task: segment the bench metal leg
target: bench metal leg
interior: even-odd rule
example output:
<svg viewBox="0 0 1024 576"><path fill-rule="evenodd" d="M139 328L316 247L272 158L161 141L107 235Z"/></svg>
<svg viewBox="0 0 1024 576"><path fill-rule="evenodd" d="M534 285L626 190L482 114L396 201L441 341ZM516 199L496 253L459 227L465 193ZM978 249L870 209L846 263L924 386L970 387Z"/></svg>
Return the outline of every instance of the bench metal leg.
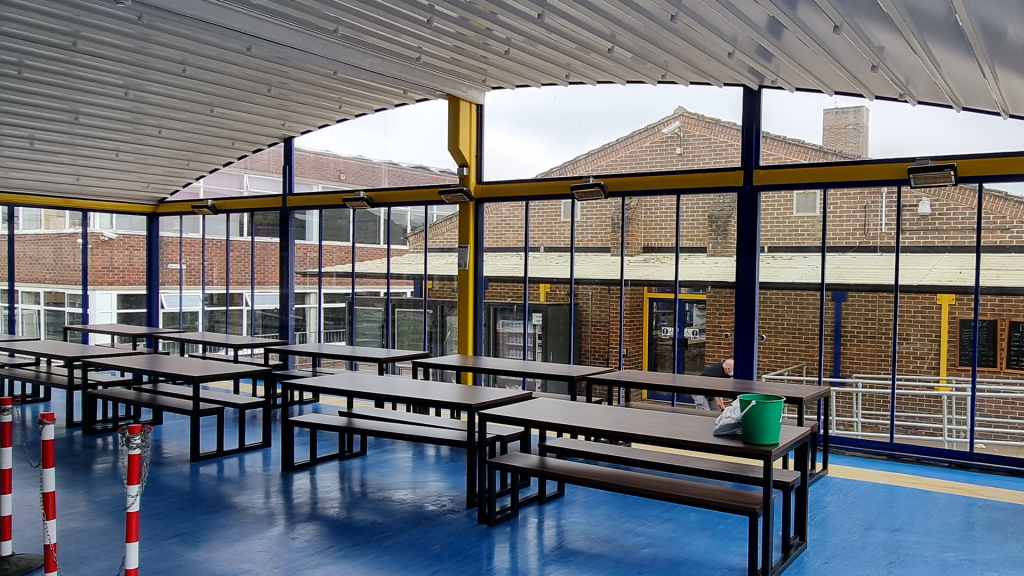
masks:
<svg viewBox="0 0 1024 576"><path fill-rule="evenodd" d="M781 532L782 536L781 543L781 548L783 555L788 554L792 546L791 524L792 514L791 505L792 507L792 494L791 490L782 490L782 521Z"/></svg>
<svg viewBox="0 0 1024 576"><path fill-rule="evenodd" d="M750 515L748 525L748 568L747 570L748 576L759 576L758 561L758 555L759 532L758 527L759 521L759 517ZM767 573L763 576L769 576Z"/></svg>

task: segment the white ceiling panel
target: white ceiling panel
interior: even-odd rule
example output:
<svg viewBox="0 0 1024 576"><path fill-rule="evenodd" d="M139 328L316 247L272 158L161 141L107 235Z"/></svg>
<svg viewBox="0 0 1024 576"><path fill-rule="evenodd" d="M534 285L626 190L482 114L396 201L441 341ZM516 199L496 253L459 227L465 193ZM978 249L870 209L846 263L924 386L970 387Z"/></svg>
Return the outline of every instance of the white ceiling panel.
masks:
<svg viewBox="0 0 1024 576"><path fill-rule="evenodd" d="M635 82L759 86L891 98L1024 118L1024 2L1013 0L484 0L0 0L0 191L154 203L221 166L290 137L363 114L450 94L480 103L488 89L530 86Z"/></svg>

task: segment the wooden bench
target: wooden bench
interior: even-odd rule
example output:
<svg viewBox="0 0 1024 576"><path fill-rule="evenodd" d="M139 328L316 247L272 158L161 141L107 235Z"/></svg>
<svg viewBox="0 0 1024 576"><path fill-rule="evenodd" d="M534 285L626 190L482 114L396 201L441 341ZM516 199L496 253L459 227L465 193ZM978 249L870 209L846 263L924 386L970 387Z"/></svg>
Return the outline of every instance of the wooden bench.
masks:
<svg viewBox="0 0 1024 576"><path fill-rule="evenodd" d="M215 353L191 353L188 357L249 365L263 366L267 365L275 370L284 369L284 364L280 362L273 362L266 364L263 358L250 357L240 355L236 363L233 354Z"/></svg>
<svg viewBox="0 0 1024 576"><path fill-rule="evenodd" d="M618 469L519 452L511 453L491 458L487 462L487 525L492 526L518 516L520 504L519 491L514 488L510 493L510 504L498 510L496 505L497 495L494 473L501 472L512 474L512 486L518 485L521 476L536 477L539 481L537 500L541 504L564 495L564 484L569 484L744 516L748 518L748 576L758 575L759 521L762 515L762 495L757 491L714 485L638 472ZM558 482L563 488L547 494L546 484L548 480Z"/></svg>
<svg viewBox="0 0 1024 576"><path fill-rule="evenodd" d="M203 402L234 409L238 411L238 446L251 449L271 447L271 408L266 399L262 398L241 395L219 390L200 389L200 397ZM193 397L193 391L191 387L174 384L162 383L135 386L134 390L191 401ZM255 409L262 409L262 437L260 441L250 444L246 444L246 412Z"/></svg>
<svg viewBox="0 0 1024 576"><path fill-rule="evenodd" d="M18 358L6 356L0 356L0 367L9 368L15 368L33 366L37 365L37 361L32 359Z"/></svg>
<svg viewBox="0 0 1024 576"><path fill-rule="evenodd" d="M148 353L150 354L154 353L166 355L170 353L167 351L157 350L139 345L135 350L141 353ZM111 347L122 350L133 350L132 346L132 343L123 343L117 342ZM109 344L103 344L102 346L112 346Z"/></svg>
<svg viewBox="0 0 1024 576"><path fill-rule="evenodd" d="M650 402L640 402L630 401L619 405L627 408L642 409L666 412L687 414L710 417L716 417L721 414L721 410L698 410L695 406L687 404L672 406L669 404L665 404Z"/></svg>
<svg viewBox="0 0 1024 576"><path fill-rule="evenodd" d="M162 411L189 416L194 413L192 401L142 391L119 388L108 389L89 390L85 391L83 432L89 435L118 430L122 420L141 423L141 412L129 411L123 419L120 413L120 405L153 410L153 418L145 423L162 424ZM223 450L223 423L224 407L210 403L200 403L198 415L202 417L207 416L216 416L218 433L217 442L219 450ZM101 424L96 422L97 404L100 400L114 404L110 423Z"/></svg>
<svg viewBox="0 0 1024 576"><path fill-rule="evenodd" d="M38 402L48 402L51 398L51 387L66 390L65 413L66 425L76 426L81 422L75 418L74 405L74 392L68 382L67 366L42 364L20 368L14 367L0 368L0 389L4 396L17 397L21 403ZM125 386L131 383L131 378L102 373L89 372L87 377L90 386L99 387L110 387ZM80 378L81 368L76 366L76 390L81 388Z"/></svg>
<svg viewBox="0 0 1024 576"><path fill-rule="evenodd" d="M543 439L538 451L542 454L551 454L561 458L576 458L626 466L755 486L761 486L763 470L761 466L651 450L594 442L589 442L562 437ZM788 551L789 547L787 543L792 538L792 494L800 484L800 473L778 468L773 475L773 486L782 492L782 516L783 552Z"/></svg>
<svg viewBox="0 0 1024 576"><path fill-rule="evenodd" d="M572 398L567 394L561 394L533 391L533 397L538 398L547 398L563 400L569 400ZM592 398L591 403L601 404L605 400L598 398ZM579 396L576 400L578 402L586 402L586 397Z"/></svg>
<svg viewBox="0 0 1024 576"><path fill-rule="evenodd" d="M285 418L282 433L282 471L291 471L310 466L323 461L333 459L343 460L366 455L367 451L366 438L373 437L403 441L407 441L466 449L469 448L466 432L444 428L429 427L416 424L371 420L345 416L315 413ZM339 434L339 451L330 454L319 455L317 449L316 431L335 432ZM310 429L309 450L309 459L296 462L294 453L294 428ZM354 436L360 437L360 445L357 451L354 447Z"/></svg>
<svg viewBox="0 0 1024 576"><path fill-rule="evenodd" d="M338 415L379 421L405 423L422 426L455 430L465 433L467 429L467 423L461 419L441 417L402 411L360 406L348 410L340 410ZM523 435L523 430L519 429L508 428L507 431L492 431L488 433L488 437L493 439L501 445L502 449L501 453L506 453L509 444L518 441Z"/></svg>

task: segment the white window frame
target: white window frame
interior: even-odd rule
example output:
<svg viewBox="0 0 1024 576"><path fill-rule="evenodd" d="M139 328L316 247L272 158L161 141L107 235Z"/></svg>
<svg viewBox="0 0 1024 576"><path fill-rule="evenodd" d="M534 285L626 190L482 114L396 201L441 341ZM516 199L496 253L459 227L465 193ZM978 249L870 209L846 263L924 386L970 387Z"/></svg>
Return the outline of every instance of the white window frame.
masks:
<svg viewBox="0 0 1024 576"><path fill-rule="evenodd" d="M793 209L792 214L795 216L820 216L821 210L821 190L795 190L793 193ZM802 212L798 211L798 198L800 194L809 194L814 193L815 195L814 212Z"/></svg>
<svg viewBox="0 0 1024 576"><path fill-rule="evenodd" d="M560 218L561 220L567 222L571 220L565 215L570 208L567 207L572 205L572 200L561 200ZM581 202L576 201L575 206L575 211L574 218L577 223L581 220Z"/></svg>

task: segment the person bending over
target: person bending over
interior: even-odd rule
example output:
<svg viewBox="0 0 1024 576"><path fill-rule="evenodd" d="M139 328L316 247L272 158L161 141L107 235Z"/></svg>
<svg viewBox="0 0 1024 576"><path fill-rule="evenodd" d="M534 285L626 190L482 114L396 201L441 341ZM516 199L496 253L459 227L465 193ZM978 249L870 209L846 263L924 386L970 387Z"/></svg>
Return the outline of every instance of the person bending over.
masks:
<svg viewBox="0 0 1024 576"><path fill-rule="evenodd" d="M733 374L734 360L731 358L719 363L712 364L703 371L701 375L705 376L725 378L732 378ZM716 397L709 397L697 395L692 395L697 409L707 411L711 410L711 404L714 403L718 410L724 410L725 406L723 399Z"/></svg>

